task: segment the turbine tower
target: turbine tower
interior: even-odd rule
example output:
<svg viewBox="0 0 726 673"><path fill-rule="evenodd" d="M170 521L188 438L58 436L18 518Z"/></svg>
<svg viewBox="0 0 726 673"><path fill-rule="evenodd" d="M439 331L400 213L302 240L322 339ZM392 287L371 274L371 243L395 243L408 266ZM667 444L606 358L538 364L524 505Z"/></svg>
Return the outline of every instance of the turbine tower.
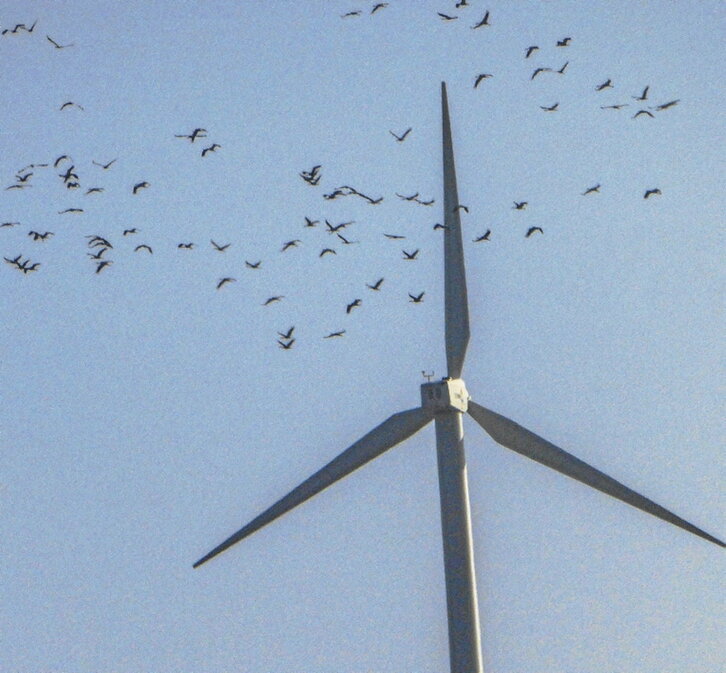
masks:
<svg viewBox="0 0 726 673"><path fill-rule="evenodd" d="M195 563L196 568L417 432L431 421L435 423L444 560L451 673L483 673L466 465L463 440L462 416L466 412L499 444L722 547L726 546L722 541L507 418L485 408L472 401L461 378L469 336L468 306L462 237L446 86L441 82L443 145L444 219L445 340L448 377L421 385L421 406L394 414L344 451L334 459Z"/></svg>

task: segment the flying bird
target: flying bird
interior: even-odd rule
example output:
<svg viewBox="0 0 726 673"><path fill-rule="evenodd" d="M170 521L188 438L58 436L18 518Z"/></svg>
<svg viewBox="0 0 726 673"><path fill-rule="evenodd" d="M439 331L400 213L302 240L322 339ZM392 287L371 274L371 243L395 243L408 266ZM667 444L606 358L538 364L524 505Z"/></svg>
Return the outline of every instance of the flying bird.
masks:
<svg viewBox="0 0 726 673"><path fill-rule="evenodd" d="M552 68L546 67L537 67L533 72L530 79L533 80L539 74L543 72L552 72Z"/></svg>
<svg viewBox="0 0 726 673"><path fill-rule="evenodd" d="M673 106L674 106L680 102L680 99L674 99L676 100L669 101L669 102L658 105L654 108L656 111L660 111L665 110Z"/></svg>
<svg viewBox="0 0 726 673"><path fill-rule="evenodd" d="M404 250L402 251L403 255L403 259L408 260L415 260L420 249L416 249L416 250L410 253Z"/></svg>
<svg viewBox="0 0 726 673"><path fill-rule="evenodd" d="M643 198L646 199L653 195L661 195L662 193L660 189L659 188L655 188L653 189L649 189L645 191L644 196Z"/></svg>
<svg viewBox="0 0 726 673"><path fill-rule="evenodd" d="M336 332L332 332L323 338L328 339L330 338L341 337L345 334L346 330L341 330Z"/></svg>
<svg viewBox="0 0 726 673"><path fill-rule="evenodd" d="M82 213L85 211L81 208L67 208L61 211L58 211L58 214L73 213Z"/></svg>
<svg viewBox="0 0 726 673"><path fill-rule="evenodd" d="M396 193L396 194L400 199L408 201L414 201L419 195L418 191L416 193L410 196L400 195L402 194Z"/></svg>
<svg viewBox="0 0 726 673"><path fill-rule="evenodd" d="M654 119L654 115L649 111L644 109L640 109L632 118L634 119L641 115L642 114L644 114Z"/></svg>
<svg viewBox="0 0 726 673"><path fill-rule="evenodd" d="M317 223L318 224L319 224L319 220L311 220L309 217L305 216L305 227L315 227Z"/></svg>
<svg viewBox="0 0 726 673"><path fill-rule="evenodd" d="M188 243L179 243L177 246L178 249L189 249L189 250L193 249L194 245L193 241Z"/></svg>
<svg viewBox="0 0 726 673"><path fill-rule="evenodd" d="M388 6L389 2L381 2L376 4L372 7L370 14L373 15L375 12Z"/></svg>
<svg viewBox="0 0 726 673"><path fill-rule="evenodd" d="M410 298L409 302L416 303L420 303L423 301L423 297L425 294L425 292L421 292L420 294L415 296L410 293L408 295Z"/></svg>
<svg viewBox="0 0 726 673"><path fill-rule="evenodd" d="M284 297L285 296L272 296L267 299L263 304L263 306L266 306L272 303L281 301Z"/></svg>
<svg viewBox="0 0 726 673"><path fill-rule="evenodd" d="M214 143L208 147L202 149L201 154L202 158L203 157L208 153L210 152L214 152L222 146L216 143Z"/></svg>
<svg viewBox="0 0 726 673"><path fill-rule="evenodd" d="M539 47L535 45L533 45L528 47L525 54L525 58L529 58L532 54L535 51L539 49Z"/></svg>
<svg viewBox="0 0 726 673"><path fill-rule="evenodd" d="M607 88L613 88L612 82L611 79L607 79L606 81L601 84L596 86L595 89L597 91L601 91Z"/></svg>
<svg viewBox="0 0 726 673"><path fill-rule="evenodd" d="M299 239L295 239L286 242L281 249L281 252L285 252L288 249L292 247L296 247L301 242Z"/></svg>
<svg viewBox="0 0 726 673"><path fill-rule="evenodd" d="M382 283L383 283L384 279L385 278L381 277L376 282L371 285L372 284L366 284L366 286L370 289L375 291L379 291Z"/></svg>
<svg viewBox="0 0 726 673"><path fill-rule="evenodd" d="M475 79L474 88L477 88L481 81L485 79L491 78L493 76L492 74L484 73L479 73Z"/></svg>
<svg viewBox="0 0 726 673"><path fill-rule="evenodd" d="M147 250L150 254L154 254L152 249L149 245L145 244L140 244L135 247L134 251L136 252L142 250Z"/></svg>
<svg viewBox="0 0 726 673"><path fill-rule="evenodd" d="M413 127L410 127L404 131L400 136L395 133L394 132L389 130L389 133L394 136L395 139L399 142L403 142L411 131Z"/></svg>
<svg viewBox="0 0 726 673"><path fill-rule="evenodd" d="M402 235L390 234L384 233L385 237L390 239L395 240L405 239L406 237Z"/></svg>
<svg viewBox="0 0 726 673"><path fill-rule="evenodd" d="M598 184L588 188L582 193L583 196L592 193L599 192L600 187L600 183L598 183Z"/></svg>
<svg viewBox="0 0 726 673"><path fill-rule="evenodd" d="M292 336L292 334L295 328L295 326L291 326L287 331L288 332L278 332L278 334L281 338L285 340L289 340Z"/></svg>
<svg viewBox="0 0 726 673"><path fill-rule="evenodd" d="M105 191L104 188L100 187L92 187L86 190L85 194L87 195L95 193L101 193Z"/></svg>
<svg viewBox="0 0 726 673"><path fill-rule="evenodd" d="M74 44L72 44L62 45L53 40L50 36L46 35L47 40L57 49L61 49L68 48L74 46Z"/></svg>
<svg viewBox="0 0 726 673"><path fill-rule="evenodd" d="M600 109L613 109L618 110L623 108L629 106L629 104L613 104L615 105L600 106Z"/></svg>
<svg viewBox="0 0 726 673"><path fill-rule="evenodd" d="M643 90L640 96L632 96L633 100L644 101L647 99L649 88L649 86L646 86Z"/></svg>
<svg viewBox="0 0 726 673"><path fill-rule="evenodd" d="M349 245L358 243L361 241L351 241L345 238L342 234L338 233L336 235L344 244Z"/></svg>
<svg viewBox="0 0 726 673"><path fill-rule="evenodd" d="M536 232L539 232L543 234L543 232L542 228L537 226L532 226L534 227L530 227L525 235L526 238L528 238L533 234Z"/></svg>
<svg viewBox="0 0 726 673"><path fill-rule="evenodd" d="M476 237L478 238L473 239L473 242L477 242L488 241L490 240L491 229L487 229L487 230L483 235Z"/></svg>
<svg viewBox="0 0 726 673"><path fill-rule="evenodd" d="M79 110L84 110L84 108L80 105L76 103L71 101L67 101L61 105L59 109L62 110L66 109L70 107L75 107L81 109Z"/></svg>
<svg viewBox="0 0 726 673"><path fill-rule="evenodd" d="M202 138L206 137L207 130L202 128L195 128L191 134L175 134L175 137L180 138L184 138L189 139L192 144L197 138Z"/></svg>
<svg viewBox="0 0 726 673"><path fill-rule="evenodd" d="M103 256L105 252L110 248L107 247L102 247L94 254L90 253L86 253L89 257L95 260L100 260Z"/></svg>
<svg viewBox="0 0 726 673"><path fill-rule="evenodd" d="M351 311L355 308L360 306L362 302L361 299L355 299L354 301L346 305L346 314L350 314Z"/></svg>
<svg viewBox="0 0 726 673"><path fill-rule="evenodd" d="M114 263L110 260L102 260L98 262L97 267L95 272L96 274L100 273L102 269Z"/></svg>
<svg viewBox="0 0 726 673"><path fill-rule="evenodd" d="M514 204L513 209L519 210L523 210L528 204L528 202L527 201L517 202L515 200Z"/></svg>
<svg viewBox="0 0 726 673"><path fill-rule="evenodd" d="M435 223L433 226L434 231L435 230L439 229L443 230L447 230L450 228L449 227L443 224L439 223Z"/></svg>
<svg viewBox="0 0 726 673"><path fill-rule="evenodd" d="M226 244L222 245L218 244L214 241L210 239L210 242L216 250L220 252L224 252L226 250L230 247L231 243Z"/></svg>
<svg viewBox="0 0 726 673"><path fill-rule="evenodd" d="M245 259L245 264L247 268L254 269L259 269L261 264L261 260L253 263L246 260Z"/></svg>
<svg viewBox="0 0 726 673"><path fill-rule="evenodd" d="M216 286L217 291L218 290L224 285L231 282L236 282L236 279L231 277L224 277L219 280Z"/></svg>
<svg viewBox="0 0 726 673"><path fill-rule="evenodd" d="M572 38L570 37L566 37L562 39L558 41L557 40L556 46L559 47L565 47L569 46L569 44Z"/></svg>
<svg viewBox="0 0 726 673"><path fill-rule="evenodd" d="M349 17L360 16L362 11L358 10L354 10L348 12L343 15L341 15L341 18L345 18Z"/></svg>
<svg viewBox="0 0 726 673"><path fill-rule="evenodd" d="M4 223L0 223L0 228L17 226L20 225L20 222L2 222Z"/></svg>
<svg viewBox="0 0 726 673"><path fill-rule="evenodd" d="M291 349L292 346L295 341L294 337L293 339L291 339L286 343L282 341L278 340L277 341L277 342L281 348L287 350Z"/></svg>
<svg viewBox="0 0 726 673"><path fill-rule="evenodd" d="M326 254L337 254L335 250L331 248L325 248L319 253L319 257L321 258Z"/></svg>
<svg viewBox="0 0 726 673"><path fill-rule="evenodd" d="M548 107L549 106L540 106L541 109L545 111L556 111L558 108L559 103L557 101L556 103Z"/></svg>
<svg viewBox="0 0 726 673"><path fill-rule="evenodd" d="M488 22L489 20L490 12L487 10L484 16L479 22L472 26L470 27L473 29L477 29L484 26L487 26L492 25Z"/></svg>
<svg viewBox="0 0 726 673"><path fill-rule="evenodd" d="M456 212L461 209L465 211L467 213L469 213L469 210L467 206L460 204L453 208L453 212Z"/></svg>
<svg viewBox="0 0 726 673"><path fill-rule="evenodd" d="M424 201L417 198L418 199L414 199L415 202L421 205L426 206L430 206L434 204L435 203L435 199L431 199Z"/></svg>
<svg viewBox="0 0 726 673"><path fill-rule="evenodd" d="M104 170L108 170L112 164L113 165L117 160L117 158L116 158L106 163L106 164L98 162L94 160L91 162L95 165L100 167Z"/></svg>
<svg viewBox="0 0 726 673"><path fill-rule="evenodd" d="M72 163L72 158L67 155L61 155L55 160L53 165L56 169L60 163L65 160L71 161Z"/></svg>
<svg viewBox="0 0 726 673"><path fill-rule="evenodd" d="M447 21L451 21L459 18L457 17L459 16L453 16L449 15L439 12L436 13L440 16L442 20Z"/></svg>
<svg viewBox="0 0 726 673"><path fill-rule="evenodd" d="M133 194L135 194L141 189L147 188L149 187L149 183L145 181L143 181L138 183L133 186Z"/></svg>
<svg viewBox="0 0 726 673"><path fill-rule="evenodd" d="M124 230L122 235L125 236L138 233L140 231L136 228L130 228Z"/></svg>
<svg viewBox="0 0 726 673"><path fill-rule="evenodd" d="M560 69L556 71L559 74L564 74L565 70L569 64L569 61L567 61Z"/></svg>
<svg viewBox="0 0 726 673"><path fill-rule="evenodd" d="M30 230L27 235L32 237L34 241L44 241L48 238L54 235L54 233L47 231L42 234L36 231Z"/></svg>

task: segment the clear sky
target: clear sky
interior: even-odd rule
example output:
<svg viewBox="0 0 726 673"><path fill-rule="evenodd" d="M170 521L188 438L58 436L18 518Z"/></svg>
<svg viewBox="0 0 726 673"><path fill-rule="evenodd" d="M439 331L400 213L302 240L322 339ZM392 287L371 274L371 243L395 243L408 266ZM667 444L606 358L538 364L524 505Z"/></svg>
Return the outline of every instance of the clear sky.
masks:
<svg viewBox="0 0 726 673"><path fill-rule="evenodd" d="M0 252L15 263L0 266L1 317L0 644L2 671L84 673L431 673L449 670L434 431L430 427L198 570L192 563L390 414L418 405L422 370L444 376L443 305L442 220L440 81L447 81L464 232L472 334L464 376L474 401L506 415L713 534L724 538L723 387L723 43L726 14L722 1L479 1L391 1L373 14L371 0L155 2L5 0L0 11L3 113L0 123L0 224ZM724 550L501 448L465 418L466 439L485 670L497 673L713 673L723 670ZM382 202L374 206L358 195L323 198L344 184ZM319 185L308 185L298 174L321 164ZM283 351L276 335L293 326L296 341ZM325 219L341 229L350 245L325 230ZM91 236L102 236L114 247L101 254ZM100 270L89 253L114 262ZM489 9L489 25L473 30ZM380 292L365 288L383 276Z"/></svg>

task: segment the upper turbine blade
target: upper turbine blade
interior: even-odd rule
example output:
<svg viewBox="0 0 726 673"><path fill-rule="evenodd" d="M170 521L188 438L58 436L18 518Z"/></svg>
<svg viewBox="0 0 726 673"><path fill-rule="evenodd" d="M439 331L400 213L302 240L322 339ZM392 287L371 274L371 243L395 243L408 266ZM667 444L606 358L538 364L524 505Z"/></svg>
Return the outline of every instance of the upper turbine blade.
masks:
<svg viewBox="0 0 726 673"><path fill-rule="evenodd" d="M195 563L194 569L295 507L407 438L425 426L433 417L431 412L421 407L394 414L363 437L309 478Z"/></svg>
<svg viewBox="0 0 726 673"><path fill-rule="evenodd" d="M468 412L474 419L495 441L504 446L592 487L716 544L722 547L726 546L724 542L709 534L645 497L630 489L614 479L507 418L469 401Z"/></svg>
<svg viewBox="0 0 726 673"><path fill-rule="evenodd" d="M443 167L444 189L444 239L445 293L445 336L448 376L455 378L461 377L465 356L470 334L469 326L467 292L460 215L454 160L446 86L443 81L441 86L442 104Z"/></svg>

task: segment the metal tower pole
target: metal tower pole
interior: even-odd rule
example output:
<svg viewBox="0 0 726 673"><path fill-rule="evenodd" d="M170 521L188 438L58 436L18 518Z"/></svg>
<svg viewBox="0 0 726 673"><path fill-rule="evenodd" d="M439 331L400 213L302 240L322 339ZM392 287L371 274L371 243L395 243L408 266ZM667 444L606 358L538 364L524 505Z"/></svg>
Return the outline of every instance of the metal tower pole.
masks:
<svg viewBox="0 0 726 673"><path fill-rule="evenodd" d="M483 673L470 513L466 464L463 439L462 412L448 410L435 415L435 421L445 574L451 673Z"/></svg>

